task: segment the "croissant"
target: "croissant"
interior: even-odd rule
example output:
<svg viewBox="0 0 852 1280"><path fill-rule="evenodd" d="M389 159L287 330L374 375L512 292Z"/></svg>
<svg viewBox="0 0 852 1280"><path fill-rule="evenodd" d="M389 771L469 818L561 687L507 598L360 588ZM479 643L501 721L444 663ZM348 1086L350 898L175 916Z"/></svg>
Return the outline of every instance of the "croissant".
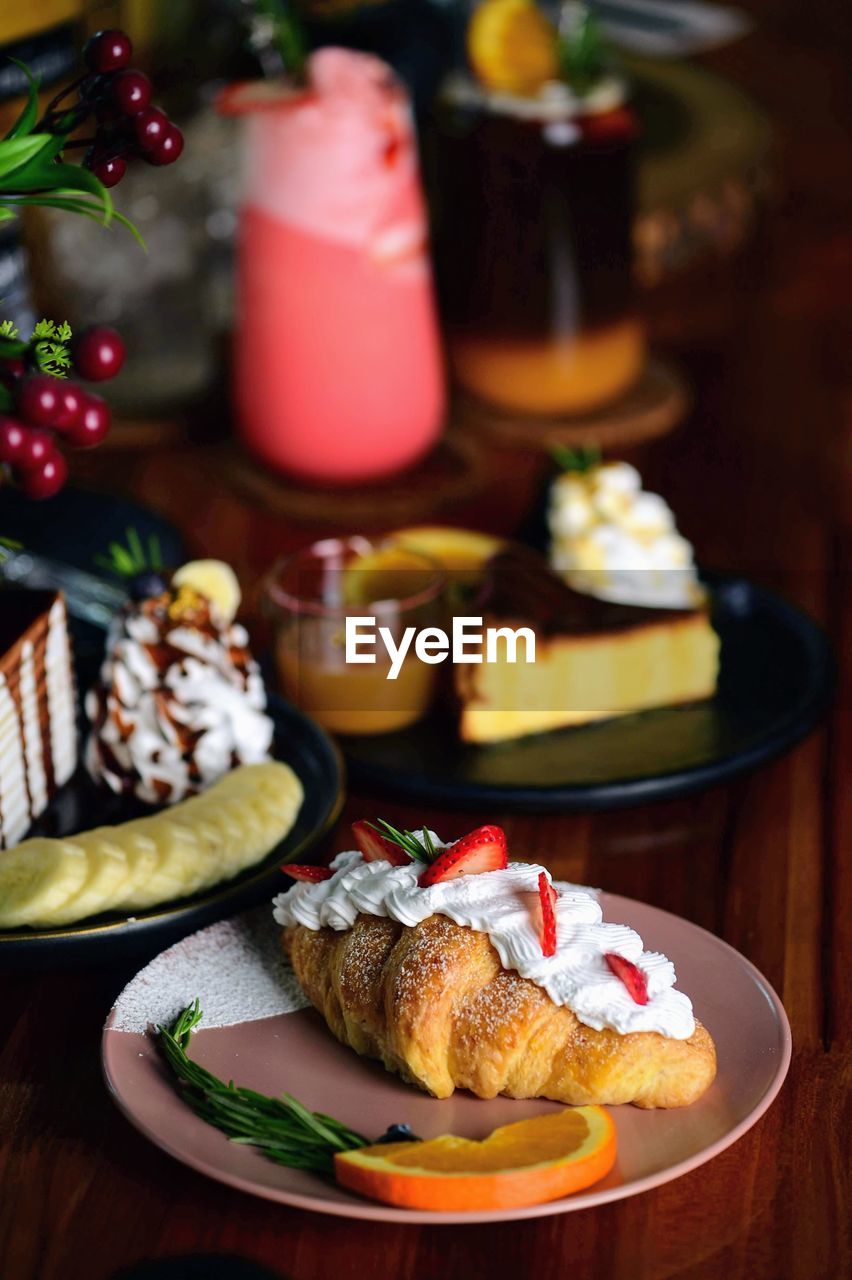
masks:
<svg viewBox="0 0 852 1280"><path fill-rule="evenodd" d="M412 928L386 918L361 914L349 930L311 929L299 924L284 929L283 941L299 983L337 1038L363 1056L376 1058L403 1079L440 1099L450 1096L456 1088L466 1088L479 1097L546 1098L568 1104L634 1104L643 1108L687 1106L711 1085L716 1073L715 1047L709 1033L698 1021L689 1040L678 1040L652 1032L620 1033L586 1027L568 1007L555 1004L540 986L503 967L487 935L433 914Z"/></svg>

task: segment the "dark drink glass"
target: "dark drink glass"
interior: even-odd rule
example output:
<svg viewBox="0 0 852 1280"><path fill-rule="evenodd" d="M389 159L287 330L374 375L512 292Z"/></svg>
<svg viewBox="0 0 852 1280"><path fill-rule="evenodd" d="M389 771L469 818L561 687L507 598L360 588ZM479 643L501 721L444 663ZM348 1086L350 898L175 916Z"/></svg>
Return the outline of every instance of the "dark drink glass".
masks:
<svg viewBox="0 0 852 1280"><path fill-rule="evenodd" d="M433 141L435 249L448 351L456 380L466 390L504 409L532 414L579 414L607 403L629 387L641 372L645 354L644 331L634 311L631 281L631 229L633 205L633 152L637 126L620 81L608 78L583 98L574 97L566 86L556 82L532 100L487 92L466 78L453 77L438 100Z"/></svg>

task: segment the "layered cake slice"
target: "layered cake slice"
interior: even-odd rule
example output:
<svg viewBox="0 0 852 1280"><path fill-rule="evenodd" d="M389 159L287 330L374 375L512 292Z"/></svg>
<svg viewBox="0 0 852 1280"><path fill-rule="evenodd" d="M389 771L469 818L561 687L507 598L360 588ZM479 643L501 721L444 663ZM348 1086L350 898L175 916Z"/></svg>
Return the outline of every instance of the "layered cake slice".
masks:
<svg viewBox="0 0 852 1280"><path fill-rule="evenodd" d="M521 641L511 662L508 644L501 642L496 661L454 668L456 694L460 703L460 735L466 742L487 743L711 697L716 688L719 640L711 626L707 601L683 608L649 607L603 600L574 590L532 550L512 545L491 559L486 569L482 608L484 625L516 629L528 626L535 634L535 661L530 661Z"/></svg>
<svg viewBox="0 0 852 1280"><path fill-rule="evenodd" d="M0 849L16 844L48 804L53 795L73 775L77 762L76 697L65 601L60 593L11 589L0 590Z"/></svg>

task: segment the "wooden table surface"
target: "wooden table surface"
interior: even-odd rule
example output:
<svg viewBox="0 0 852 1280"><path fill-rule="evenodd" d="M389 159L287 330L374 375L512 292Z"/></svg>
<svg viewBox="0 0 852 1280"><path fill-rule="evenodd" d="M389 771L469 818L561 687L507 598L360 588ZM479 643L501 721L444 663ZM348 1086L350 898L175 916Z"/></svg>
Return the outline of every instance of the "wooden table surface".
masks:
<svg viewBox="0 0 852 1280"><path fill-rule="evenodd" d="M555 874L646 900L717 932L758 966L783 996L796 1046L789 1078L773 1108L743 1139L711 1163L662 1189L601 1209L494 1227L381 1226L289 1210L206 1181L145 1142L112 1107L100 1077L98 1033L131 967L3 975L0 982L0 1273L5 1280L101 1280L142 1259L206 1253L241 1255L297 1280L367 1274L471 1280L503 1275L661 1280L665 1277L822 1280L848 1274L850 1087L852 1072L852 861L850 857L852 728L848 669L841 668L837 702L827 725L783 759L748 778L690 799L610 815L548 817L422 812L367 794L352 795L327 851L345 846L351 818L373 811L446 829L487 820L504 823L512 847L548 864ZM841 56L849 18L818 0L804 25L796 3L752 6L771 25L708 61L745 86L770 111L779 134L779 190L752 250L648 299L657 345L683 360L696 392L696 409L680 433L638 455L648 480L670 498L704 563L750 574L791 596L827 627L844 658L852 641L850 493L852 466L852 168L850 87ZM88 474L102 485L133 492L177 519L200 550L230 558L250 582L280 549L311 537L312 529L260 511L233 486L227 460L214 450L92 458ZM494 454L486 495L449 513L508 530L521 519L537 480L532 458Z"/></svg>

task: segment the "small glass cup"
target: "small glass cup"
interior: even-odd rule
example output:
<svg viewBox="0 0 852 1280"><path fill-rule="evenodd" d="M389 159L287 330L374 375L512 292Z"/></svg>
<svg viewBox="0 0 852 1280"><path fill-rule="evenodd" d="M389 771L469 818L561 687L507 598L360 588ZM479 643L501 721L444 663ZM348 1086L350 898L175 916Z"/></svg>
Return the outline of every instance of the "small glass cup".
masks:
<svg viewBox="0 0 852 1280"><path fill-rule="evenodd" d="M412 640L394 679L389 678L392 664L387 647L378 637L378 628L385 628L397 648L406 629L441 625L445 574L437 563L417 552L375 544L362 537L324 539L277 562L264 582L264 601L274 626L274 659L280 685L288 698L328 729L340 734L363 735L393 732L418 721L430 708L437 684L438 666L422 662L415 654ZM358 663L346 661L346 619L356 617L373 620L377 637L374 647L362 646L360 653L375 652L376 663Z"/></svg>

